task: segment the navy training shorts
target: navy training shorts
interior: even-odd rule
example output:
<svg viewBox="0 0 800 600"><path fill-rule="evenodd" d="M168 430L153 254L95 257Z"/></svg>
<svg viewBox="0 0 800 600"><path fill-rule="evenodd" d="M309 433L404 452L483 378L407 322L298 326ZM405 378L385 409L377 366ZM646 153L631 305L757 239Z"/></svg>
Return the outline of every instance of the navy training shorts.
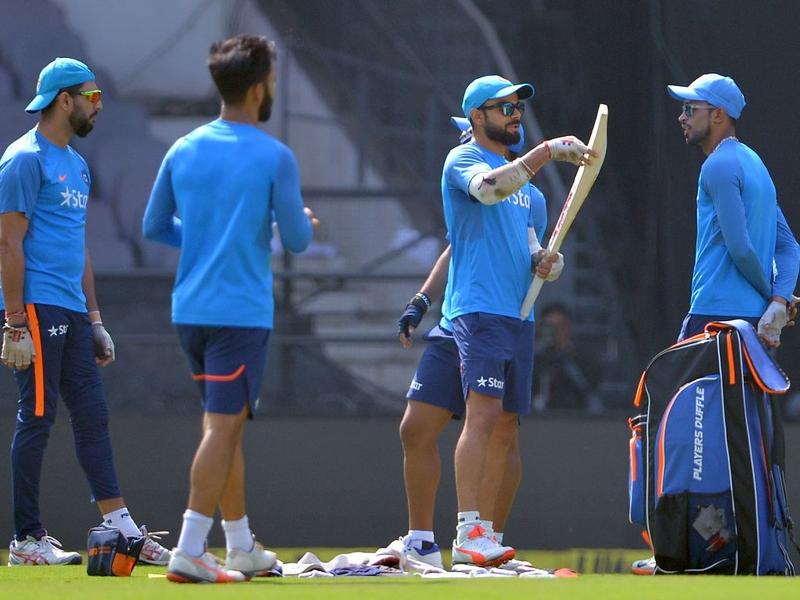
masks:
<svg viewBox="0 0 800 600"><path fill-rule="evenodd" d="M264 372L271 329L264 328L226 327L176 325L181 345L189 361L193 379L197 384L200 391L204 411L209 413L238 414L247 403L252 419L259 402L258 396Z"/></svg>
<svg viewBox="0 0 800 600"><path fill-rule="evenodd" d="M479 312L462 315L453 319L454 336L459 352L463 393L466 399L470 389L503 400L503 410L522 415L531 412L534 340L534 323L510 317Z"/></svg>
<svg viewBox="0 0 800 600"><path fill-rule="evenodd" d="M452 333L443 328L436 326L422 338L428 343L419 363L405 398L439 407L450 412L456 417L461 418L466 410L460 372L460 358Z"/></svg>

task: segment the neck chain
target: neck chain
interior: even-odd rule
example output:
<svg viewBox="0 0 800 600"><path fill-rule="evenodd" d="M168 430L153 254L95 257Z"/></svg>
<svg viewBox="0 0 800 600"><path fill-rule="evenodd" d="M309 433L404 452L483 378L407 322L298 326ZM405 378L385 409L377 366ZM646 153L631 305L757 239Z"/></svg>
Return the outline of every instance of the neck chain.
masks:
<svg viewBox="0 0 800 600"><path fill-rule="evenodd" d="M717 148L718 150L722 144L730 140L733 140L738 142L738 138L735 136L728 136L720 141L711 153L716 152Z"/></svg>

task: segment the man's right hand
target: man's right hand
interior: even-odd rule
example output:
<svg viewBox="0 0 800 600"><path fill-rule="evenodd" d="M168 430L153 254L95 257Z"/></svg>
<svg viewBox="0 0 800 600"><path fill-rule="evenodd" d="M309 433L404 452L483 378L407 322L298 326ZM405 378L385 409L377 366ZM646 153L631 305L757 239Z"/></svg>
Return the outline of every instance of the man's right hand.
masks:
<svg viewBox="0 0 800 600"><path fill-rule="evenodd" d="M314 230L316 231L320 228L320 223L319 219L315 216L314 212L308 207L304 207L304 212L311 223Z"/></svg>
<svg viewBox="0 0 800 600"><path fill-rule="evenodd" d="M12 326L6 324L3 329L3 337L2 352L0 356L2 363L11 368L17 370L23 370L27 369L35 358L35 351L30 332L26 325Z"/></svg>
<svg viewBox="0 0 800 600"><path fill-rule="evenodd" d="M419 325L424 315L430 307L430 301L425 294L419 292L408 303L398 322L398 334L400 341L404 348L411 348L412 342L411 335Z"/></svg>
<svg viewBox="0 0 800 600"><path fill-rule="evenodd" d="M573 136L563 136L565 137L556 138L545 142L549 152L551 160L571 163L576 165L591 164L590 156L597 156L596 152L591 150L579 139Z"/></svg>

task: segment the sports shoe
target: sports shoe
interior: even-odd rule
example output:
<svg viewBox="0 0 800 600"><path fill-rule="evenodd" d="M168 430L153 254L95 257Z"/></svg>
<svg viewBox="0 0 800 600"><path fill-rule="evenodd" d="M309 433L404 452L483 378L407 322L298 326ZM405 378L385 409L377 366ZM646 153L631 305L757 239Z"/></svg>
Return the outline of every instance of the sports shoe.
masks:
<svg viewBox="0 0 800 600"><path fill-rule="evenodd" d="M226 570L240 571L248 577L268 576L276 565L277 557L275 553L267 550L258 542L253 539L253 548L248 551L240 549L232 549L227 551L225 566Z"/></svg>
<svg viewBox="0 0 800 600"><path fill-rule="evenodd" d="M28 535L24 541L19 541L12 539L9 548L8 566L37 565L77 565L82 563L81 555L76 552L67 552L60 549L62 545L57 539L45 534L38 539Z"/></svg>
<svg viewBox="0 0 800 600"><path fill-rule="evenodd" d="M170 533L167 531L148 532L146 526L142 525L140 531L145 540L138 559L139 563L159 566L163 566L169 563L171 556L171 552L157 541L161 539L161 536Z"/></svg>
<svg viewBox="0 0 800 600"><path fill-rule="evenodd" d="M373 559L369 561L369 565L383 565L397 568L401 563L403 557L412 557L418 561L438 569L444 569L441 554L440 547L435 542L412 540L409 535L399 537L386 547L376 551Z"/></svg>
<svg viewBox="0 0 800 600"><path fill-rule="evenodd" d="M229 583L242 582L248 579L243 573L235 570L227 570L219 566L213 555L207 552L199 557L194 557L179 548L173 548L166 576L169 581L180 583L201 583L205 582L218 583Z"/></svg>
<svg viewBox="0 0 800 600"><path fill-rule="evenodd" d="M656 562L654 557L650 557L648 558L634 561L631 566L631 572L635 575L654 575L656 567Z"/></svg>
<svg viewBox="0 0 800 600"><path fill-rule="evenodd" d="M483 567L495 567L515 557L515 552L513 548L499 545L495 540L487 535L487 530L480 525L473 525L466 533L462 540L462 531L460 530L457 539L453 541L452 554L452 564L470 564Z"/></svg>

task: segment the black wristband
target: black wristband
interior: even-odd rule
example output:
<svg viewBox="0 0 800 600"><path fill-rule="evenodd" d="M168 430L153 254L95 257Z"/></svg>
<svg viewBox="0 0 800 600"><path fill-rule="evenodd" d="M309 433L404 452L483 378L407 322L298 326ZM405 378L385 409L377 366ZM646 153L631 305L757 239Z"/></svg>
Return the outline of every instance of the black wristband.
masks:
<svg viewBox="0 0 800 600"><path fill-rule="evenodd" d="M431 307L432 303L429 297L425 293L420 291L415 294L408 303L417 307L424 312L427 312Z"/></svg>

